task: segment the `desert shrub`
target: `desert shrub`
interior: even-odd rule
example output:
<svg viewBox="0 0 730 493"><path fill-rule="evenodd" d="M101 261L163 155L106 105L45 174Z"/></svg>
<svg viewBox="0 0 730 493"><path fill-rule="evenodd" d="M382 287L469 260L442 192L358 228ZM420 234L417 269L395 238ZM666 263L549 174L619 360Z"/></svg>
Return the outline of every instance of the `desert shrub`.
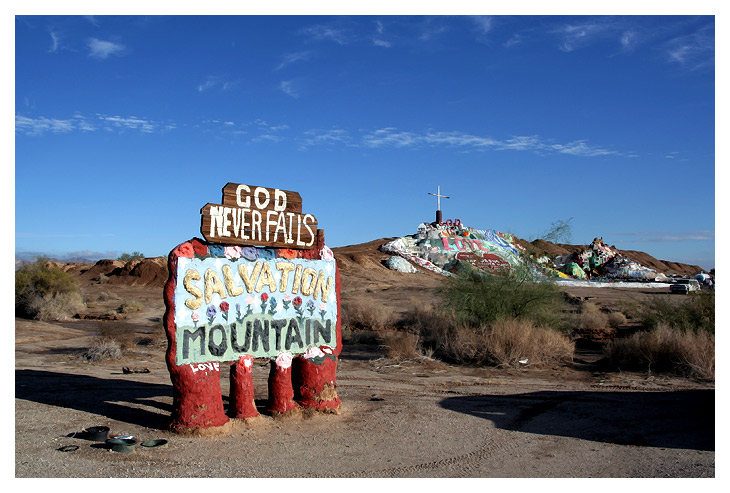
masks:
<svg viewBox="0 0 730 493"><path fill-rule="evenodd" d="M127 350L133 348L137 343L137 338L135 326L127 323L112 323L102 322L97 324L96 329L99 340L110 341L115 341L121 350Z"/></svg>
<svg viewBox="0 0 730 493"><path fill-rule="evenodd" d="M83 308L83 300L76 279L47 260L47 258L41 257L32 263L24 265L15 272L15 307L17 316L42 320L58 320L73 315Z"/></svg>
<svg viewBox="0 0 730 493"><path fill-rule="evenodd" d="M415 359L422 356L419 343L419 336L410 332L397 330L387 330L380 333L382 344L385 347L387 356L392 359L401 360Z"/></svg>
<svg viewBox="0 0 730 493"><path fill-rule="evenodd" d="M119 296L113 293L106 291L102 291L97 297L97 301L118 300L120 299Z"/></svg>
<svg viewBox="0 0 730 493"><path fill-rule="evenodd" d="M609 320L608 315L602 312L598 306L592 303L583 303L580 314L578 318L579 329L603 329L609 326Z"/></svg>
<svg viewBox="0 0 730 493"><path fill-rule="evenodd" d="M128 262L129 261L140 258L144 258L144 254L140 252L136 251L131 254L127 253L123 253L119 256L117 260Z"/></svg>
<svg viewBox="0 0 730 493"><path fill-rule="evenodd" d="M392 327L395 325L396 321L392 313L380 305L373 302L358 300L352 301L347 301L342 303L342 326L348 330L368 329L375 330Z"/></svg>
<svg viewBox="0 0 730 493"><path fill-rule="evenodd" d="M503 319L519 319L532 321L539 325L558 327L562 326L564 322L562 315L566 307L562 292L552 281L534 282L529 269L514 268L504 275L485 275L473 274L465 278L453 278L439 292L444 302L444 308L452 313L460 324L472 327L478 327Z"/></svg>
<svg viewBox="0 0 730 493"><path fill-rule="evenodd" d="M608 322L610 327L614 328L618 328L623 325L627 324L627 317L621 312L612 312L608 314Z"/></svg>
<svg viewBox="0 0 730 493"><path fill-rule="evenodd" d="M715 359L715 334L708 331L686 331L674 328L665 323L659 323L655 329L635 333L628 337L614 340L605 347L604 354L609 365L618 369L674 373L682 376L709 379L714 379Z"/></svg>
<svg viewBox="0 0 730 493"><path fill-rule="evenodd" d="M663 324L682 331L702 331L714 334L715 330L715 291L700 291L691 293L680 302L666 297L655 297L641 304L639 310L639 317L643 322L644 327L651 330Z"/></svg>
<svg viewBox="0 0 730 493"><path fill-rule="evenodd" d="M144 305L140 302L136 300L132 300L125 302L118 307L118 313L128 313L139 312L144 309Z"/></svg>
<svg viewBox="0 0 730 493"><path fill-rule="evenodd" d="M419 308L407 314L404 323L412 331L418 331L420 344L419 352L430 353L437 357L458 363L498 366L519 366L526 358L529 365L545 365L572 360L574 345L566 335L553 327L541 326L530 320L511 318L503 318L478 327L461 324L456 315L433 308Z"/></svg>
<svg viewBox="0 0 730 493"><path fill-rule="evenodd" d="M109 278L105 274L101 273L94 279L101 284L103 284L107 282Z"/></svg>
<svg viewBox="0 0 730 493"><path fill-rule="evenodd" d="M105 337L98 337L90 347L83 351L82 358L90 362L96 362L113 359L120 359L122 356L122 348L120 344L116 339Z"/></svg>

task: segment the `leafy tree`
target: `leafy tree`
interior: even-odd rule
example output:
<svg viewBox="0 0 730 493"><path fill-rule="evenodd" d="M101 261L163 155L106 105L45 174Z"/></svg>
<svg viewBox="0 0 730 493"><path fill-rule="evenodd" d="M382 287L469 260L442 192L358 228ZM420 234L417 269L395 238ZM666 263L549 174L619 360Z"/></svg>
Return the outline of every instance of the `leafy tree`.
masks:
<svg viewBox="0 0 730 493"><path fill-rule="evenodd" d="M132 254L126 253L121 254L118 258L118 260L127 262L136 259L146 257L141 252L135 251Z"/></svg>

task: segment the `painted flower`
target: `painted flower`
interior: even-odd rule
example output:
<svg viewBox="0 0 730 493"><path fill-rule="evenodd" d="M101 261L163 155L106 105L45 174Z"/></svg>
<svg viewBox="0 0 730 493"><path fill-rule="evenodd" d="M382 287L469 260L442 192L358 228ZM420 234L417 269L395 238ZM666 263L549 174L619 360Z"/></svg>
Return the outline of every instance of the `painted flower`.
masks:
<svg viewBox="0 0 730 493"><path fill-rule="evenodd" d="M279 256L288 259L293 259L298 257L300 253L296 250L292 249L278 249L277 252Z"/></svg>
<svg viewBox="0 0 730 493"><path fill-rule="evenodd" d="M197 328L197 323L199 320L199 315L197 312L193 312L191 316L192 320L194 323Z"/></svg>
<svg viewBox="0 0 730 493"><path fill-rule="evenodd" d="M319 313L323 322L324 322L324 318L327 312L325 303L320 303L319 306Z"/></svg>
<svg viewBox="0 0 730 493"><path fill-rule="evenodd" d="M258 249L254 247L242 247L241 250L241 256L246 259L250 261L254 261L254 260L258 259L259 255L258 253Z"/></svg>
<svg viewBox="0 0 730 493"><path fill-rule="evenodd" d="M241 257L242 255L241 247L239 246L225 246L224 250L224 254L226 258L233 259L237 259Z"/></svg>
<svg viewBox="0 0 730 493"><path fill-rule="evenodd" d="M303 301L301 297L298 296L294 298L293 303L294 306L297 307L301 306Z"/></svg>
<svg viewBox="0 0 730 493"><path fill-rule="evenodd" d="M320 255L321 259L330 261L334 259L334 255L331 249L325 245L322 249L320 253Z"/></svg>
<svg viewBox="0 0 730 493"><path fill-rule="evenodd" d="M220 257L224 255L225 249L223 245L217 244L210 244L208 250L211 255L216 257Z"/></svg>
<svg viewBox="0 0 730 493"><path fill-rule="evenodd" d="M277 369L284 370L290 368L292 363L293 357L290 353L282 352L276 357L275 362Z"/></svg>
<svg viewBox="0 0 730 493"><path fill-rule="evenodd" d="M190 242L186 242L177 246L173 251L173 255L178 257L193 258L194 256L194 250L193 246Z"/></svg>
<svg viewBox="0 0 730 493"><path fill-rule="evenodd" d="M284 309L287 310L289 309L289 306L291 302L291 297L288 293L284 295L282 302Z"/></svg>
<svg viewBox="0 0 730 493"><path fill-rule="evenodd" d="M259 249L258 254L259 258L267 260L273 259L277 256L275 250L266 248L261 248L263 249Z"/></svg>
<svg viewBox="0 0 730 493"><path fill-rule="evenodd" d="M253 361L254 360L253 356L249 354L244 354L246 355L242 355L239 359L239 364L243 364L243 365L246 369L250 369L252 367Z"/></svg>
<svg viewBox="0 0 730 493"><path fill-rule="evenodd" d="M266 311L266 307L267 301L269 298L269 297L267 293L262 293L260 297L261 301L261 312L263 315Z"/></svg>
<svg viewBox="0 0 730 493"><path fill-rule="evenodd" d="M228 319L228 312L230 307L228 302L222 302L220 305L220 309L223 316L227 323Z"/></svg>
<svg viewBox="0 0 730 493"><path fill-rule="evenodd" d="M313 359L318 357L322 357L325 355L321 349L315 346L316 347L311 347L306 350L301 356L305 359Z"/></svg>
<svg viewBox="0 0 730 493"><path fill-rule="evenodd" d="M247 316L251 314L252 312L252 305L254 304L255 300L253 296L251 295L247 295L244 300L247 305L247 310L245 315Z"/></svg>
<svg viewBox="0 0 730 493"><path fill-rule="evenodd" d="M315 309L315 304L313 300L309 300L306 306L307 311L308 311L310 315L311 317Z"/></svg>
<svg viewBox="0 0 730 493"><path fill-rule="evenodd" d="M206 314L209 320L209 324L212 324L217 312L217 308L213 305L209 305L206 311Z"/></svg>
<svg viewBox="0 0 730 493"><path fill-rule="evenodd" d="M334 350L331 347L326 345L322 345L321 347L320 345L320 350L325 354L330 355L334 354Z"/></svg>
<svg viewBox="0 0 730 493"><path fill-rule="evenodd" d="M277 305L277 301L276 299L272 297L269 302L269 306L270 306L269 310L269 314L273 316L276 312Z"/></svg>

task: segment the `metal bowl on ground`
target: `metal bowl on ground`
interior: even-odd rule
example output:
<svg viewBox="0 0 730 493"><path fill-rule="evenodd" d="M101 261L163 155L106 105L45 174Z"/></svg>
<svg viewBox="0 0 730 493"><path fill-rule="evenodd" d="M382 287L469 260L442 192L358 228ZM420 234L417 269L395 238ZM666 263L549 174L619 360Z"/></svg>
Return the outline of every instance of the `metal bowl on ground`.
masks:
<svg viewBox="0 0 730 493"><path fill-rule="evenodd" d="M140 443L141 447L155 448L159 448L166 447L168 443L168 441L164 439L155 439L151 440L147 440Z"/></svg>
<svg viewBox="0 0 730 493"><path fill-rule="evenodd" d="M130 453L134 452L137 442L131 439L125 439L114 438L106 440L106 443L110 446L111 450L121 453Z"/></svg>
<svg viewBox="0 0 730 493"><path fill-rule="evenodd" d="M93 427L85 429L86 438L90 440L97 441L103 441L107 440L110 428L106 426L97 426Z"/></svg>

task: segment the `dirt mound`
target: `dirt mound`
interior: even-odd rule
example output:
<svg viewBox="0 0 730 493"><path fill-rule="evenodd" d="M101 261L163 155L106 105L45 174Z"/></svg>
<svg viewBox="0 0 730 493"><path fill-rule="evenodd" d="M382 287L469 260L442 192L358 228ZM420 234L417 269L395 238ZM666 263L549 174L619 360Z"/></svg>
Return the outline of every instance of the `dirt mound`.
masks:
<svg viewBox="0 0 730 493"><path fill-rule="evenodd" d="M706 272L700 266L669 261L659 260L643 252L628 250L617 250L620 254L642 265L663 273L667 275L674 274L686 277L692 277L701 272Z"/></svg>
<svg viewBox="0 0 730 493"><path fill-rule="evenodd" d="M66 271L79 277L79 279L87 283L97 283L102 282L106 283L147 286L163 286L168 279L167 259L162 257L136 259L126 262L118 260L104 259L100 260L94 264L76 264Z"/></svg>

